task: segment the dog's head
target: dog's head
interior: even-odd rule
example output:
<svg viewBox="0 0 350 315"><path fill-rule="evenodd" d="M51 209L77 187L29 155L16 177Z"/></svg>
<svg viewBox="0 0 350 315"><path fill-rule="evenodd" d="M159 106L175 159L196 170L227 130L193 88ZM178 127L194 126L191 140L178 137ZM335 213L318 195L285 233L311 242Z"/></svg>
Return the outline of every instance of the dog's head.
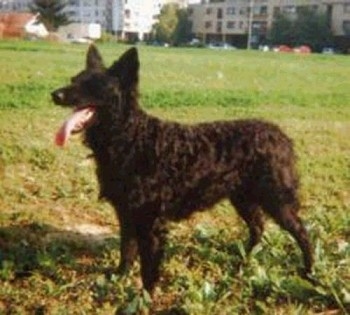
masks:
<svg viewBox="0 0 350 315"><path fill-rule="evenodd" d="M137 92L139 64L138 55L136 48L132 48L127 51L116 61L108 68L105 67L101 56L96 47L92 44L87 52L86 65L85 69L72 78L70 84L56 90L51 93L52 98L55 104L65 106L70 106L73 110L73 114L67 119L58 132L56 136L56 144L63 146L66 142L71 134L80 132L96 123L96 113L103 107L110 106L112 98L115 101L121 98L122 94L132 93Z"/></svg>

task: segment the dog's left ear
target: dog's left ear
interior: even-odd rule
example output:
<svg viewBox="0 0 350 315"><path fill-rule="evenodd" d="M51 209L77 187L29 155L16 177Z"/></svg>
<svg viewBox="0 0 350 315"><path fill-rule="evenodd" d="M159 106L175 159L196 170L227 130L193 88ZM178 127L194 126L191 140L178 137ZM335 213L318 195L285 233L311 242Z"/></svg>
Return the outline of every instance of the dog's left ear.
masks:
<svg viewBox="0 0 350 315"><path fill-rule="evenodd" d="M104 68L104 66L102 58L99 52L94 44L91 44L89 47L87 54L86 63L86 69L91 70L100 70Z"/></svg>
<svg viewBox="0 0 350 315"><path fill-rule="evenodd" d="M138 83L139 61L137 49L134 47L124 53L107 71L108 74L118 78L122 88L127 89L131 89L135 88Z"/></svg>

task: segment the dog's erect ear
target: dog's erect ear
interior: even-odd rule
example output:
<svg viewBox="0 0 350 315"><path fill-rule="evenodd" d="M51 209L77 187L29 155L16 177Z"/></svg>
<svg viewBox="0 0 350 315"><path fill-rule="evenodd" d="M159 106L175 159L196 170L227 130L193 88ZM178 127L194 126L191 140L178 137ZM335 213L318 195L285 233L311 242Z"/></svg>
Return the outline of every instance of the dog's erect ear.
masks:
<svg viewBox="0 0 350 315"><path fill-rule="evenodd" d="M134 89L138 82L139 62L137 49L134 47L131 48L122 55L107 71L109 75L114 76L118 78L120 83L124 89Z"/></svg>
<svg viewBox="0 0 350 315"><path fill-rule="evenodd" d="M91 44L89 47L87 54L86 65L86 69L93 70L99 70L104 68L102 58L99 52L94 44Z"/></svg>

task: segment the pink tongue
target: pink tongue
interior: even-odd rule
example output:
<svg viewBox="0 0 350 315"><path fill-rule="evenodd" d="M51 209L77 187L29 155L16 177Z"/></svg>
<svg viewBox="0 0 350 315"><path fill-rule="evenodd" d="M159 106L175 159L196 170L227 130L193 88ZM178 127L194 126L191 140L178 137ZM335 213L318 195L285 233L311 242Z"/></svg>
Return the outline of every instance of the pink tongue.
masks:
<svg viewBox="0 0 350 315"><path fill-rule="evenodd" d="M91 107L87 107L76 111L65 121L56 134L55 139L55 140L56 145L63 147L66 143L75 127L79 124L83 125L85 123L90 119L94 111L95 110Z"/></svg>

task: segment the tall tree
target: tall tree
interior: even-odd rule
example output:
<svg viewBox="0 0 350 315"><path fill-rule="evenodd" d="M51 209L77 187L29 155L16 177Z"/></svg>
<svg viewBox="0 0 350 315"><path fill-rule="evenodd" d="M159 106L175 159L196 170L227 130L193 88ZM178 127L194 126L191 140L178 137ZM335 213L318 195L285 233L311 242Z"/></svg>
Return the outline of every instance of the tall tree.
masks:
<svg viewBox="0 0 350 315"><path fill-rule="evenodd" d="M297 41L297 45L307 44L315 50L320 51L324 46L328 46L331 42L332 34L327 15L326 14L318 13L314 10L306 7L299 10L297 19L294 27Z"/></svg>
<svg viewBox="0 0 350 315"><path fill-rule="evenodd" d="M178 21L175 29L173 39L174 39L174 43L178 45L185 43L187 43L191 38L191 31L192 25L188 18L188 11L185 9L179 9L177 12Z"/></svg>
<svg viewBox="0 0 350 315"><path fill-rule="evenodd" d="M159 16L158 21L153 27L154 39L161 42L165 42L177 45L188 42L191 36L191 23L188 18L188 14L187 10L179 8L178 4L170 3L163 6Z"/></svg>
<svg viewBox="0 0 350 315"><path fill-rule="evenodd" d="M269 33L269 37L272 44L283 44L294 45L295 43L295 37L294 24L292 20L285 14L279 13L275 18Z"/></svg>
<svg viewBox="0 0 350 315"><path fill-rule="evenodd" d="M280 14L276 16L269 33L269 38L272 44L285 44L293 46L304 45L310 46L313 50L318 51L323 47L331 44L332 40L331 31L327 15L324 13L320 13L310 8L306 7L299 10L295 19L286 14Z"/></svg>
<svg viewBox="0 0 350 315"><path fill-rule="evenodd" d="M178 17L177 13L178 9L178 5L173 3L169 3L169 4L164 5L162 9L161 10L158 21L154 26L155 39L161 42L173 43L174 39L174 34L178 21Z"/></svg>
<svg viewBox="0 0 350 315"><path fill-rule="evenodd" d="M66 25L70 23L67 15L64 11L66 4L63 0L34 0L30 10L35 13L39 13L39 19L46 27L50 31L55 31L61 26Z"/></svg>

